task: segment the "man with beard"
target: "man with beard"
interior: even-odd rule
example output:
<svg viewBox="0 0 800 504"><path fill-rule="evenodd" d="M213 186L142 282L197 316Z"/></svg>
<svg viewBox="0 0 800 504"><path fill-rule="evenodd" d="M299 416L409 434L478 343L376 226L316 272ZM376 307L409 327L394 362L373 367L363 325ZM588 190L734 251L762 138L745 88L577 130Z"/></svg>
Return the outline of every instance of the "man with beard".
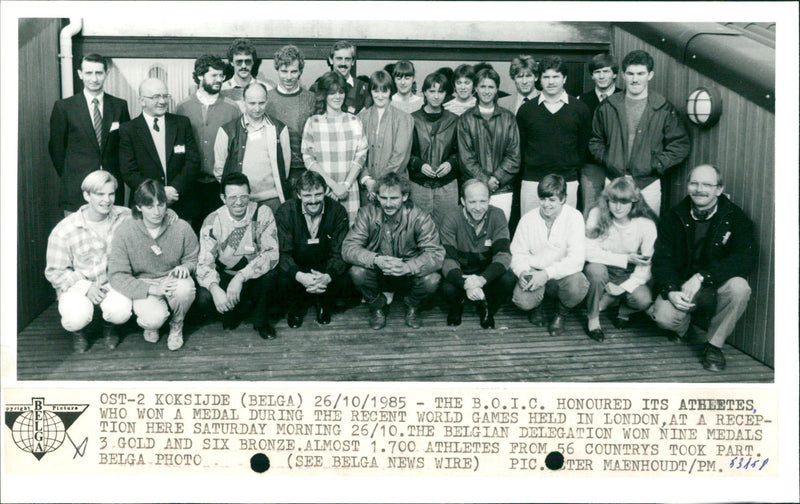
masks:
<svg viewBox="0 0 800 504"><path fill-rule="evenodd" d="M219 192L219 184L214 175L214 146L217 133L220 127L240 116L241 112L235 102L220 95L220 91L224 78L225 63L220 59L211 55L204 55L195 60L193 77L198 86L196 93L190 96L177 106L176 114L189 117L201 158L200 169L191 196L196 202L197 212L192 222L193 229L197 232L208 214L216 209L216 203Z"/></svg>
<svg viewBox="0 0 800 504"><path fill-rule="evenodd" d="M448 325L455 326L460 325L465 298L477 303L481 328L494 328L494 315L505 300L510 296L516 282L516 277L508 268L511 262L509 229L503 211L489 204L489 189L485 183L476 179L470 179L463 184L461 201L463 208L454 210L445 217L440 232L441 240L446 253L442 269L443 279L441 285L443 296L450 305L447 321Z"/></svg>
<svg viewBox="0 0 800 504"><path fill-rule="evenodd" d="M121 124L130 120L127 102L104 92L103 88L107 73L107 60L98 54L88 54L82 58L77 74L84 87L83 91L71 97L57 101L54 105L50 120L49 154L61 181L60 203L66 214L74 212L85 203L80 185L87 174L101 168L112 173L115 177L119 177L119 129ZM116 201L122 204L124 199L124 189L121 185L117 188Z"/></svg>
<svg viewBox="0 0 800 504"><path fill-rule="evenodd" d="M326 196L327 185L322 175L314 171L304 171L298 179L295 188L296 198L286 201L275 213L280 245L280 291L289 305L287 320L289 327L296 328L301 326L309 306L317 305L316 321L320 324L330 324L332 307L337 298L344 298L343 292L347 288L346 265L342 259L341 246L349 227L347 212L339 202Z"/></svg>
<svg viewBox="0 0 800 504"><path fill-rule="evenodd" d="M252 82L260 82L253 73L257 70L260 64L255 47L249 39L241 38L237 38L230 44L227 54L229 64L233 67L233 76L228 80L223 83L220 92L221 96L234 100L244 114L244 103L243 92L245 87ZM272 83L261 82L269 91L273 89Z"/></svg>
<svg viewBox="0 0 800 504"><path fill-rule="evenodd" d="M74 350L80 354L90 348L85 329L93 319L96 308L100 308L104 320L103 339L109 349L116 348L119 339L113 332L113 326L125 323L130 318L130 310L119 310L112 297L121 295L110 290L108 279L108 258L113 234L123 220L130 217L131 213L129 209L114 204L118 182L108 171L98 170L92 172L83 179L81 187L86 204L66 217L54 228L49 237L46 256L47 262L45 276L56 290L62 327L73 334Z"/></svg>
<svg viewBox="0 0 800 504"><path fill-rule="evenodd" d="M385 306L390 302L384 292L406 291L404 301L406 305L405 321L407 326L418 329L421 325L418 313L419 306L426 297L436 292L441 276L438 272L441 268L445 254L435 225L429 214L417 208L408 199L410 191L409 180L391 172L378 180L376 189L378 205L371 204L360 208L353 224L342 245L342 258L352 265L350 275L356 288L361 292L370 310L369 324L372 329L379 330L386 326Z"/></svg>
<svg viewBox="0 0 800 504"><path fill-rule="evenodd" d="M722 348L747 306L752 291L746 279L755 265L758 252L752 223L742 210L723 194L724 187L721 172L713 165L700 165L691 171L688 181L689 195L667 213L659 223L651 269L655 283L655 291L661 293L647 312L660 327L676 333L681 339L689 333L693 312L697 311L710 316L702 363L705 369L712 371L725 370L726 363Z"/></svg>
<svg viewBox="0 0 800 504"><path fill-rule="evenodd" d="M290 143L291 147L290 185L294 183L306 169L302 156L301 147L303 130L307 119L314 113L315 101L315 94L300 86L305 62L302 51L293 45L287 45L278 50L274 56L274 65L278 75L278 85L274 92L270 93L270 97L266 107L268 115L279 120L285 124L289 130Z"/></svg>
<svg viewBox="0 0 800 504"><path fill-rule="evenodd" d="M200 287L197 292L198 307L203 312L208 312L215 308L222 316L223 329L235 329L252 308L254 314L253 327L263 339L270 340L276 338L276 333L268 318L268 294L274 294L277 283L278 244L276 224L272 211L267 207L250 200L250 186L247 176L241 173L232 173L224 176L220 184L220 197L224 205L213 212L206 218L200 232L200 249L197 268L197 281Z"/></svg>
<svg viewBox="0 0 800 504"><path fill-rule="evenodd" d="M269 206L273 213L285 201L290 192L287 180L290 164L291 148L288 128L282 123L269 117L266 110L268 100L266 87L261 82L253 82L245 87L244 95L246 112L241 118L237 118L224 125L217 134L214 147L214 176L219 179L229 173L240 172L246 174L250 180L251 200Z"/></svg>

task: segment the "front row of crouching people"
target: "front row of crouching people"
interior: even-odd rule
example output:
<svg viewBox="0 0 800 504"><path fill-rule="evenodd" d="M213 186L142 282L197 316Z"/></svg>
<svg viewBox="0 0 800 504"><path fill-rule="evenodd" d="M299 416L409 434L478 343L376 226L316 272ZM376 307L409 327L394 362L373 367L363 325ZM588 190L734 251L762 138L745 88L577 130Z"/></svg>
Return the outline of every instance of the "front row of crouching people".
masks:
<svg viewBox="0 0 800 504"><path fill-rule="evenodd" d="M746 279L758 255L751 221L724 194L721 172L709 164L692 169L688 182L689 195L658 221L633 180L625 176L609 182L585 222L580 212L566 203L566 183L560 175L546 175L536 188L541 205L522 216L512 240L503 210L491 205L487 184L473 178L462 185L461 206L445 214L439 229L430 215L411 203L409 181L392 172L375 182L375 203L361 207L351 227L344 207L331 197L323 175L306 170L295 183L295 196L275 211L250 199L250 183L242 172L223 176L220 189L223 205L205 219L198 240L189 225L168 208L164 186L148 179L135 190L131 211L113 204L118 181L105 170L88 174L81 187L86 204L55 226L48 243L46 277L55 287L63 327L74 334L74 349L81 353L89 348L86 330L99 308L103 319L103 341L111 350L119 343L113 326L125 323L134 314L147 342L158 342L160 328L169 320L168 348L175 351L183 345L183 322L194 301L198 319L213 313L221 314L223 328L236 328L252 310L254 328L264 340L277 337L269 318L276 305L286 304L288 327L300 327L309 308L315 307L318 324L330 324L333 307L355 286L369 309L369 326L377 331L386 325L387 308L396 293L403 293L406 326L420 328L420 304L439 289L448 306L447 325L460 326L465 301L474 302L482 328L494 328L494 315L508 298L536 325L547 325L550 335L563 335L567 314L585 300L587 309L586 332L595 341L605 340L599 313L614 306L612 321L617 328L627 327L632 313L645 312L662 328L683 339L691 331L691 321L708 323L708 338L703 355L704 368L716 371L726 368L722 347L747 306L751 291ZM557 307L553 319L546 321L541 306L544 296L555 296Z"/></svg>

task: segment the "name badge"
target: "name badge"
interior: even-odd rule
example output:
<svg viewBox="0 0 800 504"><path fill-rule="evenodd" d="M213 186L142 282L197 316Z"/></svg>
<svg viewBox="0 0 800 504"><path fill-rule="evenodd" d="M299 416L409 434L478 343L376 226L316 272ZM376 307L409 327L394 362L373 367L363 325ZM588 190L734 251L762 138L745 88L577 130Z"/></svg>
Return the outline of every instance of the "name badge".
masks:
<svg viewBox="0 0 800 504"><path fill-rule="evenodd" d="M161 248L157 245L153 245L152 244L151 249L154 253L156 256L160 256L163 253Z"/></svg>
<svg viewBox="0 0 800 504"><path fill-rule="evenodd" d="M317 238L311 238L307 240L307 244L311 245L314 244L319 244L319 239Z"/></svg>
<svg viewBox="0 0 800 504"><path fill-rule="evenodd" d="M484 243L485 246L487 247L491 247L492 245L492 240L490 239L486 239Z"/></svg>
<svg viewBox="0 0 800 504"><path fill-rule="evenodd" d="M173 150L174 154L185 154L185 145L175 145Z"/></svg>
<svg viewBox="0 0 800 504"><path fill-rule="evenodd" d="M349 113L354 114L355 112L355 108L353 106L349 106L347 110L348 110Z"/></svg>
<svg viewBox="0 0 800 504"><path fill-rule="evenodd" d="M116 122L112 122L109 132L111 132L119 129L119 122L115 121Z"/></svg>
<svg viewBox="0 0 800 504"><path fill-rule="evenodd" d="M722 244L725 245L728 241L731 235L731 232L729 231L725 233L722 240Z"/></svg>
<svg viewBox="0 0 800 504"><path fill-rule="evenodd" d="M253 246L249 245L248 246L244 246L243 249L246 254L250 254L254 252L255 252L255 248Z"/></svg>

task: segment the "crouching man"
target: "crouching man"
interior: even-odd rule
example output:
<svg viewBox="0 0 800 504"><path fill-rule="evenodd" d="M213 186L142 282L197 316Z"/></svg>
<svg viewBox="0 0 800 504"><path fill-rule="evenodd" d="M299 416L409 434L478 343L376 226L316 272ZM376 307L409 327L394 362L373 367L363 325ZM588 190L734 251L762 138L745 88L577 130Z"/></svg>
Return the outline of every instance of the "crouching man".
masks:
<svg viewBox="0 0 800 504"><path fill-rule="evenodd" d="M103 339L108 349L115 349L119 339L113 330L114 325L125 324L131 315L130 310L118 309L118 303L113 303L113 298L120 295L110 290L108 279L108 260L113 234L123 220L130 216L130 209L114 205L116 191L118 187L118 180L107 171L98 170L86 175L81 184L81 190L86 203L76 212L64 218L51 232L47 247L45 276L55 289L58 300L58 308L63 328L73 334L74 351L83 353L90 347L85 329L93 319L96 307L100 308L104 320Z"/></svg>
<svg viewBox="0 0 800 504"><path fill-rule="evenodd" d="M322 175L314 171L304 171L297 180L295 191L297 197L283 203L276 212L280 252L279 264L281 293L289 304L287 319L289 327L296 328L301 326L307 309L313 305L317 305L317 322L324 325L330 323L332 308L337 297L341 297L348 283L346 275L347 266L342 259L341 252L342 243L349 229L348 213L339 202L325 195L328 187Z"/></svg>
<svg viewBox="0 0 800 504"><path fill-rule="evenodd" d="M757 250L752 223L740 208L723 195L723 179L718 169L711 165L700 165L691 171L688 183L689 195L665 215L659 223L652 264L652 269L656 290L660 294L648 312L660 327L675 332L680 337L684 337L690 329L692 313L696 310L711 315L702 361L704 368L711 371L725 370L726 363L722 348L747 306L752 291L745 278L754 267L757 257Z"/></svg>
<svg viewBox="0 0 800 504"><path fill-rule="evenodd" d="M535 325L545 325L540 305L545 293L558 296L558 306L556 315L547 328L552 336L564 334L565 319L570 310L583 301L589 289L589 283L582 271L585 263L585 227L582 215L574 208L565 204L567 193L566 181L559 175L549 174L542 178L537 188L540 206L523 215L516 230L510 249L512 254L511 269L518 276L519 280L513 291L512 302L519 308L526 311L530 310L529 319Z"/></svg>
<svg viewBox="0 0 800 504"><path fill-rule="evenodd" d="M410 188L408 180L400 177L395 173L390 173L378 180L376 191L378 206L372 204L360 208L353 224L342 245L342 256L346 262L352 264L350 274L355 286L362 294L370 310L370 327L375 330L383 328L387 322L384 307L389 303L383 292L406 291L404 301L406 305L405 323L410 327L418 329L421 325L418 313L419 304L428 296L437 290L441 277L439 273L444 259L444 249L440 243L438 232L429 214L415 207L409 199Z"/></svg>
<svg viewBox="0 0 800 504"><path fill-rule="evenodd" d="M279 254L277 231L274 217L269 207L250 200L250 187L248 177L242 173L233 172L222 177L220 185L220 196L224 205L207 216L201 228L197 273L198 288L197 300L199 310L206 313L214 309L222 315L223 329L234 329L239 326L246 315L253 309L253 327L263 339L270 340L276 338L276 332L268 318L268 294L275 294L277 285L277 266Z"/></svg>
<svg viewBox="0 0 800 504"><path fill-rule="evenodd" d="M489 204L489 188L483 181L471 179L463 184L461 202L464 207L452 211L444 217L440 236L446 253L442 270L442 293L450 306L447 321L448 325L455 326L460 325L465 298L477 303L481 328L494 328L494 315L511 294L517 280L513 273L508 269L511 259L509 248L510 240L508 225L502 210Z"/></svg>

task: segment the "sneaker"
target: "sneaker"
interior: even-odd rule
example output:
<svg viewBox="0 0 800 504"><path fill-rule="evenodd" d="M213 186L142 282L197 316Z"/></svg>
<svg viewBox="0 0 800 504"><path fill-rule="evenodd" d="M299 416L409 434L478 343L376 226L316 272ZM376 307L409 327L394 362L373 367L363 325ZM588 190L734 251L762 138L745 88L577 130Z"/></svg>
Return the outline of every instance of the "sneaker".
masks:
<svg viewBox="0 0 800 504"><path fill-rule="evenodd" d="M85 353L89 347L89 343L86 334L82 331L78 331L73 333L73 348L76 353Z"/></svg>
<svg viewBox="0 0 800 504"><path fill-rule="evenodd" d="M143 333L143 337L145 341L154 344L158 342L159 338L159 333L157 329L145 329Z"/></svg>
<svg viewBox="0 0 800 504"><path fill-rule="evenodd" d="M716 372L725 370L726 362L722 349L709 343L706 343L703 354L703 359L702 361L704 369Z"/></svg>
<svg viewBox="0 0 800 504"><path fill-rule="evenodd" d="M183 337L182 333L183 323L179 324L170 324L170 330L168 338L167 346L170 351L174 351L180 349L183 345Z"/></svg>

